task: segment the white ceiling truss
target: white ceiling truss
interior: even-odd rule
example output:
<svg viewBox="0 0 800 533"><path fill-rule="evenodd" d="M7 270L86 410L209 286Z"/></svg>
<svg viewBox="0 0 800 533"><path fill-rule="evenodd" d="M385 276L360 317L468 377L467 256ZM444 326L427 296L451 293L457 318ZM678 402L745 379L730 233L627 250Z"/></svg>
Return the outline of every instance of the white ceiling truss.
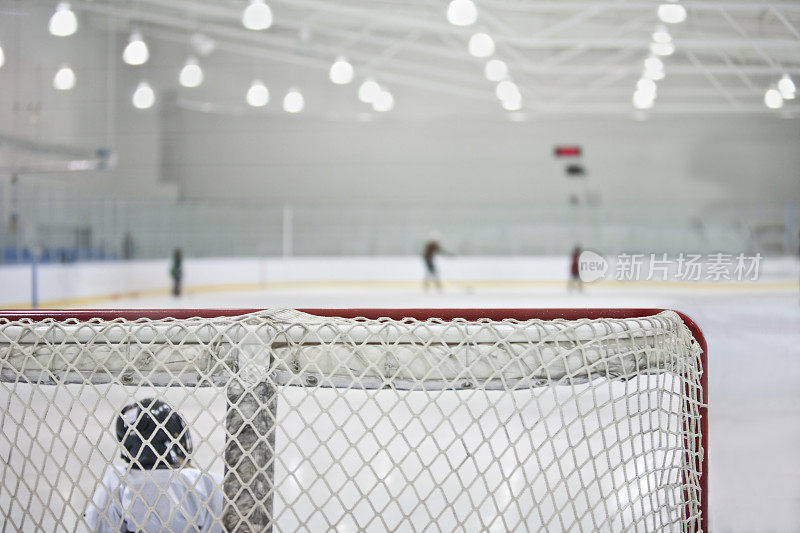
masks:
<svg viewBox="0 0 800 533"><path fill-rule="evenodd" d="M491 34L497 46L494 56L505 61L523 96L523 110L533 113L632 113L631 95L649 52L652 32L660 25L656 13L658 2L613 0L575 1L477 0L478 22L471 27L457 27L446 22L446 0L380 1L267 0L274 14L274 25L266 31L247 31L240 22L246 0L73 0L72 9L140 26L148 37L183 44L198 31L212 38L220 51L306 68L327 70L336 56L346 55L357 71L357 81L368 75L405 88L420 98L432 93L477 101L495 101L494 86L483 77L484 60L470 56L467 50L468 37L479 30ZM658 83L658 98L652 113L701 113L724 114L776 113L763 105L764 92L784 74L791 74L800 86L800 1L703 1L683 1L689 16L683 24L667 25L677 50L664 59L666 78ZM800 113L798 100L787 101L782 114Z"/></svg>

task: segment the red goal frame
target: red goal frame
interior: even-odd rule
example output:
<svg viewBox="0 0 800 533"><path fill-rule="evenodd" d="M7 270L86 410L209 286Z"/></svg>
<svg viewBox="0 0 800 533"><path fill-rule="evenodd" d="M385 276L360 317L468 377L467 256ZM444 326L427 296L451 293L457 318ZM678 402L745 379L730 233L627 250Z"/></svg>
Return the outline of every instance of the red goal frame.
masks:
<svg viewBox="0 0 800 533"><path fill-rule="evenodd" d="M477 320L483 318L498 320L508 319L525 320L535 319L548 320L562 319L569 320L609 318L619 319L651 316L667 310L656 308L450 308L304 308L299 311L322 316L350 318L362 317L372 319L384 317L396 320L411 318L422 320L437 318L444 320L458 319ZM210 318L224 316L235 316L264 310L247 308L213 309L77 309L0 310L0 318L12 321L23 319L37 320L54 319L60 321L71 319L86 321L93 319L112 320L118 318L133 320L142 318L157 319L171 318L182 319L194 317ZM703 450L700 479L701 530L708 531L709 510L708 481L709 466L708 461L708 384L707 343L700 327L687 315L676 311L690 331L702 350L700 357L702 372L700 380L702 391L702 405L699 409L701 419L698 448Z"/></svg>

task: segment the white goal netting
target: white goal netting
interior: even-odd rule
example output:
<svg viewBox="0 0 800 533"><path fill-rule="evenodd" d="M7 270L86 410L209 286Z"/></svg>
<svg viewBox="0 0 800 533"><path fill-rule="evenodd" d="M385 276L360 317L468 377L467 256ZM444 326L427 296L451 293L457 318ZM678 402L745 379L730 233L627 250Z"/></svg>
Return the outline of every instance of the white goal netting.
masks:
<svg viewBox="0 0 800 533"><path fill-rule="evenodd" d="M320 317L282 308L235 317L176 319L0 320L0 517L8 531L157 531L443 531L697 531L701 530L702 410L700 347L678 315L670 311L640 318L561 320L378 320ZM146 402L158 398L183 420L178 435ZM148 452L158 460L145 465ZM124 405L139 406L121 414Z"/></svg>

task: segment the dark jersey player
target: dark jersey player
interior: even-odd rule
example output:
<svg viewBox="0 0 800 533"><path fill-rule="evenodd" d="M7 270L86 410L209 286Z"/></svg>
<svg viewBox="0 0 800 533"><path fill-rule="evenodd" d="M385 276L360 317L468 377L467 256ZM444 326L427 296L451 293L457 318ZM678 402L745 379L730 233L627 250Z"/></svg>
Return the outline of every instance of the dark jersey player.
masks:
<svg viewBox="0 0 800 533"><path fill-rule="evenodd" d="M423 287L427 292L429 285L434 284L439 292L443 289L436 266L435 259L438 254L446 254L440 243L440 238L439 234L434 232L429 237L424 246L422 254L425 266L425 275Z"/></svg>
<svg viewBox="0 0 800 533"><path fill-rule="evenodd" d="M182 251L179 247L173 250L173 256L170 269L170 273L173 283L173 288L172 290L173 296L178 297L181 295L182 280L183 276L182 257Z"/></svg>
<svg viewBox="0 0 800 533"><path fill-rule="evenodd" d="M582 290L582 281L580 277L580 256L582 252L580 245L576 245L571 254L570 277L568 283L568 291L572 291L573 285L580 293Z"/></svg>

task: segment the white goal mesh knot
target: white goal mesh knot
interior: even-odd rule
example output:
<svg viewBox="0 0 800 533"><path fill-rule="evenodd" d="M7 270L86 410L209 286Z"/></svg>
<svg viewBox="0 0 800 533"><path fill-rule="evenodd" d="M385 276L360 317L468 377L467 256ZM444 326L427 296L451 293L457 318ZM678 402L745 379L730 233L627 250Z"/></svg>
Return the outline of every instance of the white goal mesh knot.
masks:
<svg viewBox="0 0 800 533"><path fill-rule="evenodd" d="M359 319L314 316L285 308L232 317L173 319L0 319L0 516L12 530L154 530L321 531L699 531L701 527L701 480L704 455L701 425L703 402L701 348L677 313L668 311L645 317L567 320ZM119 459L125 450L115 434L115 421L124 405L155 397L180 414L195 446L187 462L149 471ZM155 422L155 430L140 439L159 454L154 435L167 426Z"/></svg>

